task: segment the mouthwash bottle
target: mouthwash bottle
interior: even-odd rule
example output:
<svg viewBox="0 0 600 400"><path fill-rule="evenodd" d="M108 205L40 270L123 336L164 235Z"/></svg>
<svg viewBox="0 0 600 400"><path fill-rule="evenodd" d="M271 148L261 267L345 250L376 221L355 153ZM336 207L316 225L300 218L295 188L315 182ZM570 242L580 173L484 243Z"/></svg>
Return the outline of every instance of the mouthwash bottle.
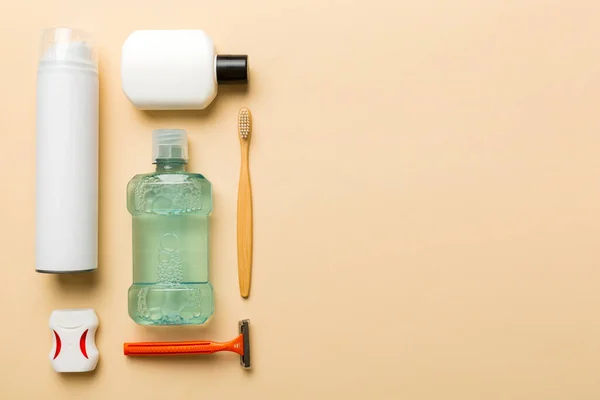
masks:
<svg viewBox="0 0 600 400"><path fill-rule="evenodd" d="M153 130L153 159L157 169L154 173L137 175L129 182L127 189L127 207L133 218L133 284L129 290L128 307L130 316L136 323L144 325L203 324L213 313L213 289L208 279L208 251L209 215L212 209L211 183L201 175L187 172L187 138L185 130Z"/></svg>

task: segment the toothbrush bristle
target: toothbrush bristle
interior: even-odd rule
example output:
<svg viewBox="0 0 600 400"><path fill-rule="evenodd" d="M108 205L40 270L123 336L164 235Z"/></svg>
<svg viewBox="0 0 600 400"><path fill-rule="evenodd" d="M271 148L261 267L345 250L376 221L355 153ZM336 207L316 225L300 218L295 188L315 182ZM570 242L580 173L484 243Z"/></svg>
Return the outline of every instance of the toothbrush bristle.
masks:
<svg viewBox="0 0 600 400"><path fill-rule="evenodd" d="M238 128L241 139L247 139L251 132L251 116L249 108L242 108L239 113L238 120Z"/></svg>

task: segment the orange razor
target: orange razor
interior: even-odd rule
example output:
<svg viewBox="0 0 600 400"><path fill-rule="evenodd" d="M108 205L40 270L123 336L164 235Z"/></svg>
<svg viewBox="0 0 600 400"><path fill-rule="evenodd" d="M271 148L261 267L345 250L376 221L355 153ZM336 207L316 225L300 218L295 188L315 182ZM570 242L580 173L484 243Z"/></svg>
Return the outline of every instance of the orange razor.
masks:
<svg viewBox="0 0 600 400"><path fill-rule="evenodd" d="M226 342L198 341L168 342L150 342L124 343L124 354L128 356L157 356L180 355L187 355L210 354L217 352L226 351L237 353L240 357L240 364L245 368L250 368L249 320L246 319L239 322L239 335L233 340Z"/></svg>

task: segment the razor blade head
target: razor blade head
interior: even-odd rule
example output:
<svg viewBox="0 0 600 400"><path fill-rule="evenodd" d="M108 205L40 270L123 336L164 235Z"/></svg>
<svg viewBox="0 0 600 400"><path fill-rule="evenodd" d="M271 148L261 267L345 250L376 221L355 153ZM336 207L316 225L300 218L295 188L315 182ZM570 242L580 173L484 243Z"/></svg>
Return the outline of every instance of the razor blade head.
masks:
<svg viewBox="0 0 600 400"><path fill-rule="evenodd" d="M239 321L239 332L243 337L243 348L244 350L243 355L240 356L240 362L241 366L247 369L251 368L250 357L250 341L249 326L250 320L247 319Z"/></svg>

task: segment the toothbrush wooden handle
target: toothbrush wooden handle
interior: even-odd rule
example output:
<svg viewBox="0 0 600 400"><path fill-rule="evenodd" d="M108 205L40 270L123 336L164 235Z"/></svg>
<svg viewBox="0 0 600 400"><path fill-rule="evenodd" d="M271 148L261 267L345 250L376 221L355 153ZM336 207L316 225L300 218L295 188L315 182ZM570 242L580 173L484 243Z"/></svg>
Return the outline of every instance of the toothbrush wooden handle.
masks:
<svg viewBox="0 0 600 400"><path fill-rule="evenodd" d="M249 148L248 143L242 143L242 156L240 178L238 190L237 219L237 236L238 258L238 275L240 295L245 298L249 297L252 265L253 229L253 221L251 183L250 181L248 156Z"/></svg>

